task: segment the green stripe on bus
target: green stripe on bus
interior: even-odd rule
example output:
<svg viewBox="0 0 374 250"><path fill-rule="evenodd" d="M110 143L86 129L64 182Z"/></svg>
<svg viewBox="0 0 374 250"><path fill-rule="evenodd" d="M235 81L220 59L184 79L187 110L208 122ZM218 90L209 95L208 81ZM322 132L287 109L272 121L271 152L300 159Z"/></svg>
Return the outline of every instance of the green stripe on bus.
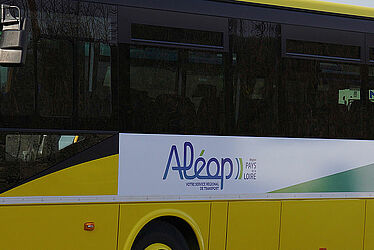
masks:
<svg viewBox="0 0 374 250"><path fill-rule="evenodd" d="M281 189L270 192L272 193L311 193L334 192L374 192L374 183L373 179L374 173L374 164L369 165L365 166L346 171L328 176L309 181L288 187Z"/></svg>

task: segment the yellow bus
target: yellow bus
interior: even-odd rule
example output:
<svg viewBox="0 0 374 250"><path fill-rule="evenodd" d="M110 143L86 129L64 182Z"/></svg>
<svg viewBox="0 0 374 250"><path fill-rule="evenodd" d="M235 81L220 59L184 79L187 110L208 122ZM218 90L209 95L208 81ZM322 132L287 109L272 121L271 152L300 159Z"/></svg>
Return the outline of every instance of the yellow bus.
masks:
<svg viewBox="0 0 374 250"><path fill-rule="evenodd" d="M1 1L0 80L0 249L9 250L107 249L124 250L221 250L374 250L374 64L374 9L312 0L185 1L159 0L11 0Z"/></svg>

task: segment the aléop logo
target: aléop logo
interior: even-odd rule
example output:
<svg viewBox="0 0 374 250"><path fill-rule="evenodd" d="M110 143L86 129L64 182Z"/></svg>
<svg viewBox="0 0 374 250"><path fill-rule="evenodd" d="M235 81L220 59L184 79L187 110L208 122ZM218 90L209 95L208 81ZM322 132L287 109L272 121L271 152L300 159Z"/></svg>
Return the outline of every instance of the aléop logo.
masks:
<svg viewBox="0 0 374 250"><path fill-rule="evenodd" d="M166 180L170 171L177 171L180 180L186 180L186 186L191 187L199 187L200 190L223 190L224 186L225 180L250 180L255 181L257 177L257 161L253 158L248 159L243 166L243 157L237 157L233 158L227 157L204 157L205 149L201 150L197 158L195 160L195 150L193 144L190 142L184 142L183 153L183 162L181 163L177 146L172 144L162 180Z"/></svg>

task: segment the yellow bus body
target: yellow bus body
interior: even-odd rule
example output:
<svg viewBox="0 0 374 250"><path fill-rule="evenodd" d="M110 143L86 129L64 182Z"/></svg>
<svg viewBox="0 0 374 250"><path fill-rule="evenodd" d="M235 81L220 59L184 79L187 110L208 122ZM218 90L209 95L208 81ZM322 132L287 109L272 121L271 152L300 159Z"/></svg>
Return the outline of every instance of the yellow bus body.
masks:
<svg viewBox="0 0 374 250"><path fill-rule="evenodd" d="M47 204L13 205L0 206L0 218L1 222L0 233L2 240L2 249L10 250L65 249L111 249L128 250L142 227L153 219L163 216L175 216L188 222L193 229L199 242L200 249L208 249L249 250L253 249L310 250L325 248L331 250L374 249L374 241L372 236L374 232L374 224L372 218L374 214L374 200L351 200L250 201L204 202L179 202L116 204ZM83 224L89 221L95 222L95 230L91 232L83 231Z"/></svg>
<svg viewBox="0 0 374 250"><path fill-rule="evenodd" d="M76 201L71 203L49 202L47 197L43 203L36 203L4 205L0 203L0 248L6 250L57 250L61 249L78 250L87 249L94 250L105 249L130 250L135 238L143 227L152 220L165 216L180 218L192 227L201 250L317 250L321 249L332 250L374 250L374 199L326 199L304 200L227 200L205 201L155 202L119 202L115 201L97 202ZM24 184L0 195L0 197L57 196L116 195L118 187L118 155L85 163L59 171ZM310 0L236 0L242 2L357 16L374 18L374 9L357 6ZM95 222L95 231L89 232L84 230L84 222Z"/></svg>
<svg viewBox="0 0 374 250"><path fill-rule="evenodd" d="M191 226L198 241L200 249L205 250L225 249L230 250L252 249L309 250L324 248L331 250L374 249L374 241L372 236L374 232L374 200L368 199L288 200L252 201L231 200L227 201L156 202L141 202L125 203L121 202L99 203L86 203L83 198L81 202L59 204L37 203L14 205L0 205L0 234L2 238L2 249L10 250L65 249L107 249L130 250L137 235L145 225L155 219L166 216L180 218ZM115 171L108 177L101 169L115 168L118 164L118 155L86 163L92 164L92 168L84 168L85 163L48 175L3 194L2 197L46 196L46 200L53 194L60 196L88 195L87 190L79 185L62 190L62 186L68 187L67 183L77 183L81 181L89 186L96 184L95 194L112 194L106 187L110 186L113 193L118 184L107 185L118 177ZM84 230L85 222L95 222L95 231L89 232Z"/></svg>
<svg viewBox="0 0 374 250"><path fill-rule="evenodd" d="M372 8L360 6L352 4L351 5L347 4L335 3L323 1L311 0L237 0L235 1L242 2L269 5L274 6L290 8L303 10L323 12L326 12L334 14L350 15L370 18L374 18L374 9ZM354 1L351 2L354 3Z"/></svg>

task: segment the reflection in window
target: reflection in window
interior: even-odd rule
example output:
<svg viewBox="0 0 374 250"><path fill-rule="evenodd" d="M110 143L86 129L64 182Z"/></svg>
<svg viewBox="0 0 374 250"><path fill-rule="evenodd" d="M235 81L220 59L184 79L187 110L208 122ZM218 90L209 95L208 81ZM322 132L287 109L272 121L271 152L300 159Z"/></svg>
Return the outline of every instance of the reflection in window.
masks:
<svg viewBox="0 0 374 250"><path fill-rule="evenodd" d="M176 63L178 59L178 51L169 49L149 48L139 49L141 48L134 48L130 49L131 65L130 71L131 87L134 91L142 92L147 96L154 98L162 94L176 94L176 88L175 84L177 73Z"/></svg>
<svg viewBox="0 0 374 250"><path fill-rule="evenodd" d="M369 100L368 102L366 121L367 139L374 139L374 68L373 66L369 66L368 73L368 95L363 96L363 98L367 98L367 96Z"/></svg>
<svg viewBox="0 0 374 250"><path fill-rule="evenodd" d="M0 85L1 93L7 93L9 91L8 86L8 73L9 69L6 67L1 67L0 65Z"/></svg>
<svg viewBox="0 0 374 250"><path fill-rule="evenodd" d="M26 59L26 65L21 67L0 67L0 111L3 116L12 117L23 116L27 116L33 114L35 107L35 100L34 67L34 63L32 54L32 44L28 48ZM9 123L13 122L12 118L6 122Z"/></svg>
<svg viewBox="0 0 374 250"><path fill-rule="evenodd" d="M78 64L80 76L79 77L79 117L110 117L112 110L111 83L111 48L107 45L100 43L81 42L79 45L79 55Z"/></svg>
<svg viewBox="0 0 374 250"><path fill-rule="evenodd" d="M190 51L188 54L188 61L184 66L186 74L186 97L192 101L191 110L193 106L196 113L196 124L198 133L209 134L222 134L224 127L224 111L222 103L224 102L224 92L223 85L224 87L223 70L223 55L220 53L194 52Z"/></svg>
<svg viewBox="0 0 374 250"><path fill-rule="evenodd" d="M372 64L374 61L374 48L369 48L369 59Z"/></svg>
<svg viewBox="0 0 374 250"><path fill-rule="evenodd" d="M200 46L210 46L222 48L223 46L223 34L219 32L197 30L167 27L139 24L132 24L131 27L132 38L133 40L162 42L182 44L186 44Z"/></svg>
<svg viewBox="0 0 374 250"><path fill-rule="evenodd" d="M280 85L280 60L279 56L280 42L280 25L264 22L260 22L237 19L230 20L231 33L233 37L233 66L234 70L233 95L234 111L235 133L240 135L273 136L278 135L279 128L278 105L278 89Z"/></svg>
<svg viewBox="0 0 374 250"><path fill-rule="evenodd" d="M77 30L78 34L76 35L81 39L106 43L110 43L111 44L116 43L117 33L117 5L112 5L90 2L78 1L78 5ZM73 26L74 28L77 26Z"/></svg>
<svg viewBox="0 0 374 250"><path fill-rule="evenodd" d="M56 164L77 154L110 137L110 134L80 134L72 135L50 134L20 134L22 133L4 134L0 134L0 193L13 186L55 165Z"/></svg>
<svg viewBox="0 0 374 250"><path fill-rule="evenodd" d="M38 58L37 62L38 68L38 107L41 116L52 117L68 117L72 116L73 100L73 45L71 42L63 40L56 40L42 39L38 45Z"/></svg>
<svg viewBox="0 0 374 250"><path fill-rule="evenodd" d="M30 23L30 30L26 64L21 67L0 67L0 119L1 127L45 128L78 129L107 129L117 128L112 119L106 119L112 114L111 81L113 69L110 64L111 56L111 48L106 44L115 44L117 40L117 6L79 1L59 0L61 1L35 1L35 13L31 15L34 20ZM105 119L88 119L101 117ZM86 43L81 41L91 41Z"/></svg>
<svg viewBox="0 0 374 250"><path fill-rule="evenodd" d="M58 149L59 151L73 144L78 142L79 136L69 135L61 135L59 140L58 143Z"/></svg>
<svg viewBox="0 0 374 250"><path fill-rule="evenodd" d="M327 63L315 61L295 59L285 59L286 66L284 78L286 83L286 95L287 100L285 110L288 123L287 126L287 136L306 137L343 138L360 138L363 136L362 111L361 87L360 66L337 63Z"/></svg>
<svg viewBox="0 0 374 250"><path fill-rule="evenodd" d="M297 55L314 56L321 56L335 58L360 59L360 46L353 46L337 44L325 43L305 41L295 40L286 40L286 52Z"/></svg>
<svg viewBox="0 0 374 250"><path fill-rule="evenodd" d="M347 106L348 111L349 110L353 103L357 101L360 101L360 88L355 88L357 89L345 89L339 90L339 98L338 103L343 105Z"/></svg>
<svg viewBox="0 0 374 250"><path fill-rule="evenodd" d="M161 129L161 125L155 119L162 119L162 117L157 117L156 113L160 108L155 106L159 103L156 102L168 102L168 96L175 96L176 94L175 87L176 89L177 68L178 52L177 50L143 47L131 47L130 52L131 63L130 70L130 105L128 121L128 125L130 130L138 132L159 132ZM162 125L168 129L169 123Z"/></svg>
<svg viewBox="0 0 374 250"><path fill-rule="evenodd" d="M219 134L223 132L223 76L223 55L219 53L212 53L151 47L132 47L130 51L131 62L130 71L130 110L129 114L130 130L142 132L169 133L180 133L184 134L203 133Z"/></svg>

